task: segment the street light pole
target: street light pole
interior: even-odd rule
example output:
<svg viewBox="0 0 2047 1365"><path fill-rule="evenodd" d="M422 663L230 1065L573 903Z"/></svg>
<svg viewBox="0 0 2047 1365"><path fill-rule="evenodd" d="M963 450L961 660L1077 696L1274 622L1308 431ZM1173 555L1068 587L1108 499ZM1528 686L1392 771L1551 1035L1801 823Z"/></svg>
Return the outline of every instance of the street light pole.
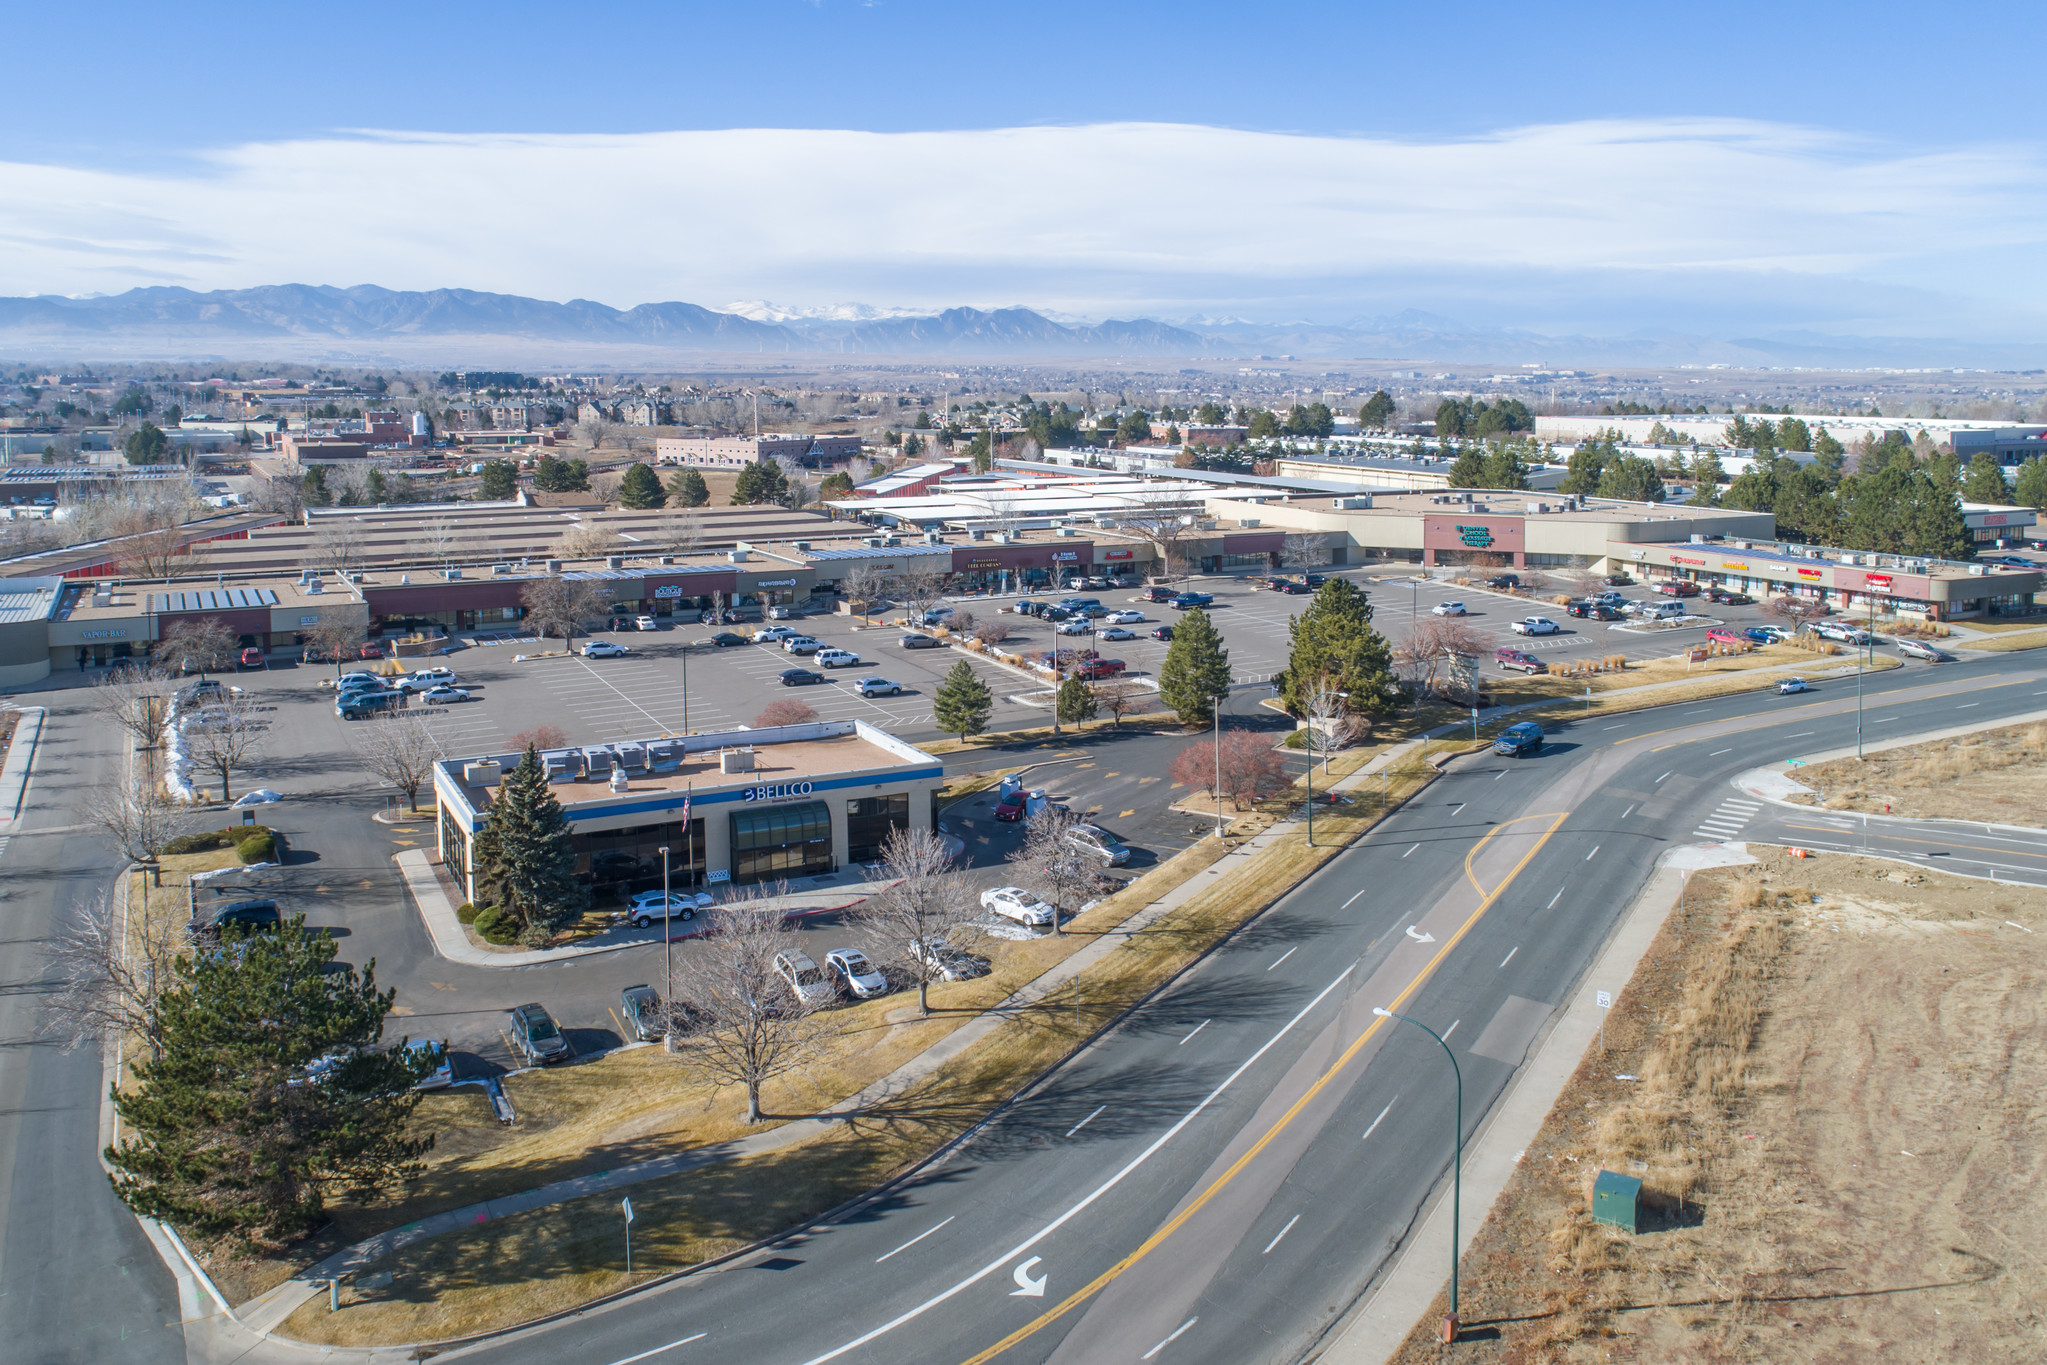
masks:
<svg viewBox="0 0 2047 1365"><path fill-rule="evenodd" d="M1222 702L1228 698L1226 690L1213 701L1214 719L1214 774L1215 836L1220 841L1224 835L1224 826L1221 807L1220 721Z"/></svg>
<svg viewBox="0 0 2047 1365"><path fill-rule="evenodd" d="M1451 1050L1441 1036L1411 1017L1375 1006L1372 1011L1377 1016L1394 1018L1411 1024L1420 1029L1437 1042L1451 1062L1456 1088L1453 1170L1453 1191L1451 1237L1450 1311L1442 1326L1442 1339L1445 1343L1454 1342L1458 1334L1459 1290L1459 1207L1461 1203L1462 1097L1461 1071Z"/></svg>
<svg viewBox="0 0 2047 1365"><path fill-rule="evenodd" d="M669 846L660 846L663 868L664 984L662 997L664 1016L672 1016L672 906L669 899L670 885ZM664 1017L663 1037L665 1050L673 1050L674 1044L670 1036L669 1019Z"/></svg>

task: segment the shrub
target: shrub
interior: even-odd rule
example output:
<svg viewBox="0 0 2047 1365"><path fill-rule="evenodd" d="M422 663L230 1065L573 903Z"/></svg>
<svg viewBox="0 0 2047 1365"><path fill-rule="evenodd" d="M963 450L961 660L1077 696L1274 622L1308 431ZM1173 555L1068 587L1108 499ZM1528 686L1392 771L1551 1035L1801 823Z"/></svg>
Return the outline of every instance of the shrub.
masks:
<svg viewBox="0 0 2047 1365"><path fill-rule="evenodd" d="M236 846L237 856L242 864L267 863L277 861L278 844L275 835L267 830L242 839Z"/></svg>
<svg viewBox="0 0 2047 1365"><path fill-rule="evenodd" d="M1284 747L1297 750L1307 747L1307 739L1309 731L1305 729L1297 729L1287 734L1282 741Z"/></svg>
<svg viewBox="0 0 2047 1365"><path fill-rule="evenodd" d="M518 941L520 926L514 917L505 915L499 907L487 906L475 913L472 926L479 937L492 944L502 946Z"/></svg>
<svg viewBox="0 0 2047 1365"><path fill-rule="evenodd" d="M808 723L817 719L817 713L805 703L791 699L772 701L755 718L752 725L756 728L767 728Z"/></svg>
<svg viewBox="0 0 2047 1365"><path fill-rule="evenodd" d="M473 903L465 902L457 909L457 917L459 922L465 925L472 925L478 916L478 909Z"/></svg>
<svg viewBox="0 0 2047 1365"><path fill-rule="evenodd" d="M231 826L219 830L198 832L178 837L165 846L164 851L167 855L190 854L237 846L242 842L262 836L274 837L274 831L263 825Z"/></svg>

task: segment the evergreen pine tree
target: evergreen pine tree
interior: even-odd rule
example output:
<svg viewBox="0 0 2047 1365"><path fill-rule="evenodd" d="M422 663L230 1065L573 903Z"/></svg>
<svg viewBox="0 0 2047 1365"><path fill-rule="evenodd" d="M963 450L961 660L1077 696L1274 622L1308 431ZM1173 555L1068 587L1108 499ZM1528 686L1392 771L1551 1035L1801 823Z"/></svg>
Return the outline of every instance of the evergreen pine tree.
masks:
<svg viewBox="0 0 2047 1365"><path fill-rule="evenodd" d="M504 501L513 498L517 489L517 474L515 466L511 462L503 460L493 460L485 463L482 468L479 489L479 498L484 501Z"/></svg>
<svg viewBox="0 0 2047 1365"><path fill-rule="evenodd" d="M1481 476L1482 486L1492 489L1527 489L1526 468L1515 450L1504 444L1499 444L1484 458Z"/></svg>
<svg viewBox="0 0 2047 1365"><path fill-rule="evenodd" d="M1455 488L1475 488L1484 486L1485 470L1485 460L1477 446L1469 446L1457 451L1447 475L1448 486Z"/></svg>
<svg viewBox="0 0 2047 1365"><path fill-rule="evenodd" d="M708 488L700 472L693 468L685 468L670 476L667 482L667 491L678 507L691 508L707 505L710 497Z"/></svg>
<svg viewBox="0 0 2047 1365"><path fill-rule="evenodd" d="M625 473L619 486L618 494L621 507L633 510L646 510L660 508L665 504L667 495L652 469L644 463L635 463Z"/></svg>
<svg viewBox="0 0 2047 1365"><path fill-rule="evenodd" d="M1217 701L1226 695L1231 680L1227 650L1207 613L1198 608L1189 610L1175 626L1175 634L1159 672L1159 695L1164 704L1174 710L1185 725L1207 725L1212 719Z"/></svg>
<svg viewBox="0 0 2047 1365"><path fill-rule="evenodd" d="M1393 680L1390 645L1372 624L1373 609L1365 593L1347 580L1332 577L1319 588L1305 611L1289 622L1290 650L1281 694L1288 711L1297 716L1307 715L1306 692L1325 679L1337 690L1347 693L1349 711L1359 715L1383 715L1393 707Z"/></svg>
<svg viewBox="0 0 2047 1365"><path fill-rule="evenodd" d="M2047 508L2047 464L2040 456L2030 458L2019 467L2014 482L2014 497L2017 504L2038 508Z"/></svg>
<svg viewBox="0 0 2047 1365"><path fill-rule="evenodd" d="M1968 501L2003 504L2011 501L2012 491L2000 462L1988 452L1979 451L1968 465L1963 486L1964 496Z"/></svg>
<svg viewBox="0 0 2047 1365"><path fill-rule="evenodd" d="M556 926L584 908L588 893L575 879L575 854L571 845L569 823L548 784L535 750L530 745L520 763L503 777L475 841L474 853L484 894L502 911L522 926L522 937L531 942L544 942Z"/></svg>
<svg viewBox="0 0 2047 1365"><path fill-rule="evenodd" d="M934 723L943 731L958 735L962 739L984 731L993 708L993 694L962 658L949 671L934 695Z"/></svg>
<svg viewBox="0 0 2047 1365"><path fill-rule="evenodd" d="M770 460L759 460L748 464L738 475L731 500L731 505L759 505L776 502L787 490L787 478L777 463Z"/></svg>
<svg viewBox="0 0 2047 1365"><path fill-rule="evenodd" d="M135 1064L136 1088L114 1094L124 1140L106 1150L116 1194L135 1212L205 1234L291 1236L323 1223L327 1190L340 1186L356 1198L415 1175L433 1139L410 1135L408 1122L419 1097L411 1088L427 1066L404 1048L377 1049L397 992L376 990L373 960L361 969L334 962L334 940L294 917L273 933L235 934L220 950L203 950L174 962L174 982L155 1005L163 1043L161 1057Z"/></svg>
<svg viewBox="0 0 2047 1365"><path fill-rule="evenodd" d="M1090 685L1078 677L1068 677L1059 687L1056 697L1056 709L1060 722L1077 724L1095 716L1097 709L1097 700Z"/></svg>

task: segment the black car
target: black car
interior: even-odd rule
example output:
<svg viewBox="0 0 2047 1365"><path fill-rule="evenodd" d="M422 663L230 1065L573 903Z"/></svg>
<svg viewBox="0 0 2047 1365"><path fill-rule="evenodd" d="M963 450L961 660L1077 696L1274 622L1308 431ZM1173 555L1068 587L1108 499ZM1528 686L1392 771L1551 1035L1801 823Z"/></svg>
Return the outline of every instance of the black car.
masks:
<svg viewBox="0 0 2047 1365"><path fill-rule="evenodd" d="M1586 618L1603 621L1621 620L1621 613L1603 603L1597 602L1573 602L1566 608L1567 614L1573 617Z"/></svg>
<svg viewBox="0 0 2047 1365"><path fill-rule="evenodd" d="M512 1009L509 1014L507 1031L514 1049L528 1065L548 1064L569 1059L573 1053L561 1031L544 1007L537 1003L527 1003Z"/></svg>
<svg viewBox="0 0 2047 1365"><path fill-rule="evenodd" d="M1273 591L1288 595L1302 595L1311 591L1305 584L1289 579L1269 579L1266 586Z"/></svg>
<svg viewBox="0 0 2047 1365"><path fill-rule="evenodd" d="M1174 627L1170 625L1162 625L1153 629L1150 633L1152 639L1170 642L1174 635Z"/></svg>
<svg viewBox="0 0 2047 1365"><path fill-rule="evenodd" d="M751 642L747 638L730 632L719 632L711 638L711 642L714 646L722 648L727 647L743 646Z"/></svg>
<svg viewBox="0 0 2047 1365"><path fill-rule="evenodd" d="M1635 580L1625 573L1616 573L1605 576L1602 581L1608 587L1621 587L1634 585Z"/></svg>
<svg viewBox="0 0 2047 1365"><path fill-rule="evenodd" d="M1014 606L1014 611L1019 614L1037 616L1045 609L1046 604L1038 601L1027 599L1019 599Z"/></svg>
<svg viewBox="0 0 2047 1365"><path fill-rule="evenodd" d="M1726 605L1749 605L1755 600L1749 595L1733 590L1720 587L1708 588L1705 594L1706 599L1715 603Z"/></svg>
<svg viewBox="0 0 2047 1365"><path fill-rule="evenodd" d="M1317 574L1307 574L1302 577L1301 581L1310 590L1316 589L1323 585L1327 580L1326 576Z"/></svg>
<svg viewBox="0 0 2047 1365"><path fill-rule="evenodd" d="M793 668L780 672L779 677L782 686L790 687L824 683L828 680L822 673L800 668Z"/></svg>
<svg viewBox="0 0 2047 1365"><path fill-rule="evenodd" d="M1486 587L1499 590L1514 589L1521 585L1517 574L1499 574L1486 579Z"/></svg>
<svg viewBox="0 0 2047 1365"><path fill-rule="evenodd" d="M276 931L282 921L276 900L268 898L251 898L203 908L188 925L188 930L195 939L217 940L224 929L232 927L245 934Z"/></svg>

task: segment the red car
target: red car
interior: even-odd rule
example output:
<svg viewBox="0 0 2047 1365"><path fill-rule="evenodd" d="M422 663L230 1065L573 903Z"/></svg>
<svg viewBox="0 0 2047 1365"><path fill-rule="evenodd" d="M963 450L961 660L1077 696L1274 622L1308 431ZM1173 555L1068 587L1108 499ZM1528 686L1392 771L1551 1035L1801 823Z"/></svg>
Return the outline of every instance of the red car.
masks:
<svg viewBox="0 0 2047 1365"><path fill-rule="evenodd" d="M1092 658L1084 661L1074 669L1074 676L1086 680L1097 680L1114 676L1123 672L1126 666L1123 660Z"/></svg>
<svg viewBox="0 0 2047 1365"><path fill-rule="evenodd" d="M1021 789L1001 799L994 809L994 815L997 820L1008 822L1020 821L1023 817L1025 809L1025 794Z"/></svg>
<svg viewBox="0 0 2047 1365"><path fill-rule="evenodd" d="M381 645L374 643L366 643L359 647L358 656L361 660L379 659L383 657L383 651Z"/></svg>
<svg viewBox="0 0 2047 1365"><path fill-rule="evenodd" d="M1728 644L1746 644L1750 643L1746 636L1728 628L1722 627L1716 627L1708 630L1706 637L1709 642Z"/></svg>
<svg viewBox="0 0 2047 1365"><path fill-rule="evenodd" d="M243 668L261 668L265 666L263 651L259 648L248 647L241 650L238 667Z"/></svg>
<svg viewBox="0 0 2047 1365"><path fill-rule="evenodd" d="M1686 580L1669 580L1655 584L1652 590L1660 594L1676 597L1687 597L1699 595L1700 589L1696 584Z"/></svg>

